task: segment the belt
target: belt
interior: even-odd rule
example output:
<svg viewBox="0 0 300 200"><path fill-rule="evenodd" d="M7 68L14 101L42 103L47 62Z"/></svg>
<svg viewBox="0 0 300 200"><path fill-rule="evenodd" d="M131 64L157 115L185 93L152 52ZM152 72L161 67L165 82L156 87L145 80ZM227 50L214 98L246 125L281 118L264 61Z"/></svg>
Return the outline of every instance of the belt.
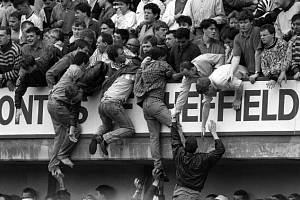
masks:
<svg viewBox="0 0 300 200"><path fill-rule="evenodd" d="M123 104L124 101L118 99L114 99L109 97L104 97L99 101L102 103L114 103Z"/></svg>

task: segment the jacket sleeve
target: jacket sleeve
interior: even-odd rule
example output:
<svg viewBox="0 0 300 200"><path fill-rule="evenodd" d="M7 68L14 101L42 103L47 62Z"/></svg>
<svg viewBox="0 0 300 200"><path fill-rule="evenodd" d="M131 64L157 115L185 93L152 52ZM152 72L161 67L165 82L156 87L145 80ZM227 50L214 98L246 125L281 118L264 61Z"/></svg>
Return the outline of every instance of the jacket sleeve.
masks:
<svg viewBox="0 0 300 200"><path fill-rule="evenodd" d="M21 51L18 47L18 49L15 56L14 55L14 60L12 68L12 70L7 72L3 74L4 79L8 81L9 80L14 81L18 78L19 74L20 66L20 62L22 57L21 52Z"/></svg>
<svg viewBox="0 0 300 200"><path fill-rule="evenodd" d="M207 154L206 155L205 161L206 161L208 169L214 166L221 158L225 152L225 148L221 140L219 139L217 140L215 140L215 150L212 151Z"/></svg>
<svg viewBox="0 0 300 200"><path fill-rule="evenodd" d="M182 143L180 137L177 126L177 123L175 122L172 123L171 132L171 140L173 156L175 158L180 151L184 148Z"/></svg>

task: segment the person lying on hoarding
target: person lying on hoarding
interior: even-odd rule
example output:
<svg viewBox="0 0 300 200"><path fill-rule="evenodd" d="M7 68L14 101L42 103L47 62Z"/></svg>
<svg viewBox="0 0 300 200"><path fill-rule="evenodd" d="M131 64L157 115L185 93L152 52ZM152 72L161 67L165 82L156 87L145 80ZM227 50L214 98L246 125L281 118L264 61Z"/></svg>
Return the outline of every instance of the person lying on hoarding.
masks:
<svg viewBox="0 0 300 200"><path fill-rule="evenodd" d="M139 66L132 64L126 64L126 56L124 52L123 46L119 45L112 45L107 48L107 54L113 65L116 70L112 75L106 75L109 77L103 82L100 96L99 113L102 123L93 137L89 146L89 150L90 154L95 154L97 149L97 145L100 144L100 148L104 155L108 155L107 149L108 145L121 139L125 137L132 136L135 132L135 130L132 122L128 115L125 111L124 105L132 92L136 74L136 72ZM113 124L118 124L119 129L114 129Z"/></svg>
<svg viewBox="0 0 300 200"><path fill-rule="evenodd" d="M208 119L210 110L210 104L213 99L213 96L216 96L217 91L235 90L235 94L233 103L233 107L235 110L239 110L241 106L241 103L243 91L243 85L242 78L248 78L248 72L246 68L240 65L238 67L233 76L231 76L231 64L226 64L228 65L223 65L214 70L209 77L203 77L198 79L196 85L197 92L200 94L204 94L202 114L202 134L205 134L206 127L206 123ZM189 65L185 65L182 67L189 67Z"/></svg>
<svg viewBox="0 0 300 200"><path fill-rule="evenodd" d="M273 89L276 85L277 83L280 87L283 80L286 79L286 71L288 68L289 63L287 60L286 51L287 53L287 41L286 43L283 39L277 38L275 36L275 30L274 26L270 24L265 24L267 25L263 25L260 29L260 33L262 44L261 65L261 69L264 76L269 78L269 83L268 81L267 86L269 89Z"/></svg>
<svg viewBox="0 0 300 200"><path fill-rule="evenodd" d="M300 14L297 14L292 17L292 23L293 35L289 42L288 43L288 47L287 54L288 58L287 58L290 63L291 67L291 71L292 71L294 80L300 80L300 37Z"/></svg>
<svg viewBox="0 0 300 200"><path fill-rule="evenodd" d="M225 59L226 64L231 64L233 44L234 37L240 32L233 28L229 28L224 31L222 35L222 39L225 44L225 56L221 54L204 54L197 57L193 60L191 62L187 61L183 62L180 67L181 71L180 73L183 77L181 85L181 89L176 101L175 106L171 111L173 116L180 114L188 98L188 95L192 84L197 82L198 78L203 77L208 77L212 73L214 69L219 68L217 67L223 64Z"/></svg>
<svg viewBox="0 0 300 200"><path fill-rule="evenodd" d="M137 76L134 88L134 93L137 99L137 104L143 108L144 116L145 120L146 120L150 135L150 148L152 157L154 160L154 169L159 169L157 170L162 171L162 175L161 179L168 182L168 178L164 170L161 153L160 139L161 131L161 125L171 126L171 114L165 102L165 90L168 79L176 78L173 68L165 61L167 54L167 49L157 48L159 47L154 47L147 52L147 56L142 63L141 68L137 73Z"/></svg>
<svg viewBox="0 0 300 200"><path fill-rule="evenodd" d="M50 92L49 96L48 107L48 111L50 115L53 125L55 133L53 150L50 161L48 165L48 169L52 174L58 181L58 182L63 183L63 174L59 166L61 163L70 167L74 165L70 159L71 152L76 144L80 133L80 127L78 123L79 110L83 95L83 89L78 86L77 82L84 74L86 69L85 68L89 60L89 56L85 52L79 51L75 56L74 60L71 66L67 70L59 81L53 88Z"/></svg>
<svg viewBox="0 0 300 200"><path fill-rule="evenodd" d="M211 151L208 153L196 153L198 146L196 137L192 136L186 138L185 147L183 144L180 137L176 118L172 118L171 137L172 151L176 169L176 185L173 194L173 200L178 200L185 199L183 200L202 199L202 191L209 172L217 163L221 158L225 152L225 148L216 131L216 123L211 120L208 128L212 135L215 141L215 150Z"/></svg>

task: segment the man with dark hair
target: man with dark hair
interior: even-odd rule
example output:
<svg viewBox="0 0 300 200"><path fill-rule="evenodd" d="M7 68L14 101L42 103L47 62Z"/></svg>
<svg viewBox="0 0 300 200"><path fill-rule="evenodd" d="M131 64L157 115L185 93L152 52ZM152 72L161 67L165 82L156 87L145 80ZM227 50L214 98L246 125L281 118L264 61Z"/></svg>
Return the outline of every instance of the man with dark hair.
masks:
<svg viewBox="0 0 300 200"><path fill-rule="evenodd" d="M116 12L111 18L115 25L117 29L134 29L136 26L136 14L132 11L128 8L130 8L131 0L115 0L114 3L115 6L117 11Z"/></svg>
<svg viewBox="0 0 300 200"><path fill-rule="evenodd" d="M179 16L176 20L177 24L178 22L179 28L189 28L187 29L191 30L193 24L192 23L192 19L188 16L183 15Z"/></svg>
<svg viewBox="0 0 300 200"><path fill-rule="evenodd" d="M9 27L0 27L0 87L8 87L10 91L13 91L15 87L15 81L17 80L20 67L19 66L21 59L21 50L19 46L13 42L11 40L11 32Z"/></svg>
<svg viewBox="0 0 300 200"><path fill-rule="evenodd" d="M18 36L20 39L19 43L20 45L21 46L22 46L26 44L27 44L26 37L27 37L27 33L26 32L29 28L34 27L34 24L30 21L24 21L23 23L22 21L20 28L21 34L20 36L20 32Z"/></svg>
<svg viewBox="0 0 300 200"><path fill-rule="evenodd" d="M42 55L43 55L46 49L46 45L41 38L41 31L36 27L30 27L26 32L26 38L27 44L24 45L21 50L23 55L31 55L35 58L37 59Z"/></svg>
<svg viewBox="0 0 300 200"><path fill-rule="evenodd" d="M157 38L153 35L149 35L145 37L142 42L141 49L140 57L143 59L145 58L147 54L152 48L157 46L158 43Z"/></svg>
<svg viewBox="0 0 300 200"><path fill-rule="evenodd" d="M115 200L117 194L116 190L112 187L108 185L100 185L96 188L98 200Z"/></svg>
<svg viewBox="0 0 300 200"><path fill-rule="evenodd" d="M249 194L244 190L238 190L234 192L233 196L233 200L249 200L250 198L249 199Z"/></svg>
<svg viewBox="0 0 300 200"><path fill-rule="evenodd" d="M24 199L33 200L37 200L37 194L36 190L35 190L32 188L24 188L22 192L22 194L21 198Z"/></svg>
<svg viewBox="0 0 300 200"><path fill-rule="evenodd" d="M106 33L112 35L113 35L115 29L115 25L111 19L106 19L102 20L102 22L100 28L101 33Z"/></svg>
<svg viewBox="0 0 300 200"><path fill-rule="evenodd" d="M100 31L100 26L99 22L92 18L91 17L91 8L89 4L87 3L79 3L74 7L75 15L75 21L80 21L85 22L87 28L88 28L94 31L96 35L96 37L99 35Z"/></svg>
<svg viewBox="0 0 300 200"><path fill-rule="evenodd" d="M154 34L158 41L158 46L164 48L166 47L166 33L167 33L169 29L167 24L165 22L161 21L157 21L153 24L154 30Z"/></svg>
<svg viewBox="0 0 300 200"><path fill-rule="evenodd" d="M144 20L145 20L145 5L150 4L156 4L160 11L159 16L158 14L158 19L163 15L165 11L165 7L164 3L160 0L141 0L138 5L136 11L137 25L141 25Z"/></svg>
<svg viewBox="0 0 300 200"><path fill-rule="evenodd" d="M113 34L114 40L114 44L122 45L126 45L127 42L129 38L129 31L126 29L116 29L114 35Z"/></svg>
<svg viewBox="0 0 300 200"><path fill-rule="evenodd" d="M266 86L270 89L273 89L277 83L280 87L284 78L286 78L286 71L289 67L289 63L287 60L286 51L287 53L287 44L283 39L279 39L275 37L275 30L274 26L270 24L265 24L267 25L263 25L260 29L260 33L261 41L263 45L260 47L262 51L261 56L261 66L262 72L264 76L269 78L270 79Z"/></svg>
<svg viewBox="0 0 300 200"><path fill-rule="evenodd" d="M201 54L199 47L191 42L190 39L190 32L188 29L184 28L179 28L176 32L175 36L177 41L173 48L172 48L168 59L168 63L172 66L174 70L178 73L180 72L180 64L184 61L191 61L199 55Z"/></svg>
<svg viewBox="0 0 300 200"><path fill-rule="evenodd" d="M100 93L101 98L99 106L99 113L102 123L102 124L98 129L96 133L92 139L90 144L89 149L90 154L95 154L97 148L97 144L100 144L100 148L104 155L108 155L107 149L108 145L121 139L133 135L135 131L134 127L128 115L125 111L124 105L132 92L134 83L135 77L136 72L139 66L126 64L126 58L124 53L123 46L117 45L112 45L108 47L107 52L108 57L111 61L115 69L111 69L111 74L106 75L109 77L103 82L102 86L101 95ZM114 129L113 124L118 124L119 129Z"/></svg>
<svg viewBox="0 0 300 200"><path fill-rule="evenodd" d="M75 56L78 52L82 51L81 52L89 53L90 51L90 46L85 40L79 39L77 41L76 39L74 46L72 46L71 52L66 55L53 65L46 73L46 78L47 84L49 88L53 88L53 87L60 79L64 73L74 61Z"/></svg>
<svg viewBox="0 0 300 200"><path fill-rule="evenodd" d="M10 14L8 22L8 26L10 27L11 31L11 37L12 41L19 42L20 37L18 36L20 36L20 32L21 18L22 14L18 11L14 11L14 12Z"/></svg>
<svg viewBox="0 0 300 200"><path fill-rule="evenodd" d="M104 33L100 33L99 38L98 36L97 42L96 44L97 48L93 54L90 58L90 66L94 66L96 63L101 61L105 63L110 63L110 61L108 58L107 53L106 51L108 46L113 44L113 40L112 35L111 35Z"/></svg>
<svg viewBox="0 0 300 200"><path fill-rule="evenodd" d="M159 20L160 14L160 9L156 4L152 3L149 3L144 6L144 10L145 14L143 23L142 23L137 27L136 31L138 34L138 38L140 42L142 42L144 37L148 36L149 35L154 35L154 31L153 24L155 21Z"/></svg>
<svg viewBox="0 0 300 200"><path fill-rule="evenodd" d="M253 26L253 21L254 17L252 12L245 10L240 13L238 20L239 20L240 32L235 38L234 41L233 52L233 56L231 64L232 69L231 74L231 78L240 64L246 67L250 76L251 83L254 83L256 79L260 73L260 54L261 52L257 50L257 48L260 42L259 28ZM235 109L239 110L241 105L234 105Z"/></svg>
<svg viewBox="0 0 300 200"><path fill-rule="evenodd" d="M169 30L166 34L166 46L167 46L169 53L170 51L176 43L176 40L175 35L176 31L172 30L170 32Z"/></svg>
<svg viewBox="0 0 300 200"><path fill-rule="evenodd" d="M211 133L215 141L215 150L211 151L208 153L196 153L198 146L196 137L192 136L188 137L185 142L185 147L182 143L178 130L178 125L175 117L172 120L171 134L171 138L173 157L175 163L176 169L176 181L177 183L174 190L173 197L174 200L184 200L201 199L201 192L203 188L209 172L216 164L220 160L222 156L225 152L225 148L222 142L219 138L216 131L216 123L212 120L209 126L209 130Z"/></svg>
<svg viewBox="0 0 300 200"><path fill-rule="evenodd" d="M89 60L89 56L84 52L80 51L76 53L76 54L72 63L59 81L53 88L50 92L49 96L48 107L48 111L52 120L55 133L53 150L50 161L48 165L48 169L51 173L57 180L60 184L60 188L64 188L63 179L64 176L59 166L61 163L68 166L72 168L74 164L71 162L70 158L72 151L78 140L80 133L80 125L78 124L79 110L81 102L83 95L83 90L77 85L77 81L83 76L85 72L85 68Z"/></svg>

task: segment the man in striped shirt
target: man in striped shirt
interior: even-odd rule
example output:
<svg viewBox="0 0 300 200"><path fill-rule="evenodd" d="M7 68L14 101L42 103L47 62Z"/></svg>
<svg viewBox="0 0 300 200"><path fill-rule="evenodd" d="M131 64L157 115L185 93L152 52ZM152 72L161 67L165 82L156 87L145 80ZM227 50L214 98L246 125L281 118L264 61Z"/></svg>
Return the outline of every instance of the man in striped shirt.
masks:
<svg viewBox="0 0 300 200"><path fill-rule="evenodd" d="M11 31L9 27L0 27L0 87L4 87L7 86L12 92L14 89L15 81L17 80L19 71L19 64L21 57L21 51L19 46L11 41Z"/></svg>

